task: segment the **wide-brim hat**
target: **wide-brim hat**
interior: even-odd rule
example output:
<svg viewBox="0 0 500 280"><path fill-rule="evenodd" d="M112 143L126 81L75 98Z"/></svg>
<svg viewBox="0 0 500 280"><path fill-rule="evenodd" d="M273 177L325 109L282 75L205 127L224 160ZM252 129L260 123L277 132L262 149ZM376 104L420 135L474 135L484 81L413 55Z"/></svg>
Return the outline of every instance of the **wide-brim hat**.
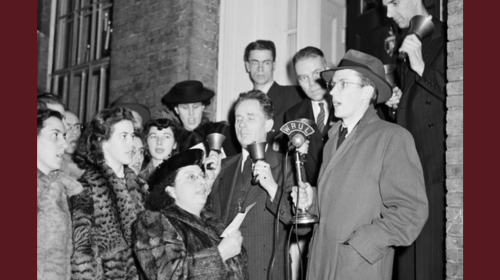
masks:
<svg viewBox="0 0 500 280"><path fill-rule="evenodd" d="M196 165L201 166L202 164L204 153L201 149L193 149L191 150L187 150L178 154L173 156L167 160L162 162L151 175L148 181L149 187L152 193L158 186L163 189L168 186L164 185L169 176L176 172L181 168L192 165Z"/></svg>
<svg viewBox="0 0 500 280"><path fill-rule="evenodd" d="M356 71L368 78L374 83L378 91L377 104L384 103L389 100L392 95L392 88L385 77L385 70L382 62L377 58L368 54L355 50L349 50L339 63L337 67L320 72L320 77L328 83L332 78L335 72L339 70L348 69Z"/></svg>
<svg viewBox="0 0 500 280"><path fill-rule="evenodd" d="M171 104L184 104L202 102L211 99L215 94L214 92L208 89L204 88L203 83L199 81L193 80L190 80L176 83L171 90L166 94L165 94L161 100L162 103L166 105Z"/></svg>
<svg viewBox="0 0 500 280"><path fill-rule="evenodd" d="M150 120L151 118L150 110L146 106L139 103L137 99L133 96L129 95L123 95L120 97L112 103L111 108L121 107L122 108L127 108L131 110L135 111L140 115L142 119L142 123L144 124Z"/></svg>

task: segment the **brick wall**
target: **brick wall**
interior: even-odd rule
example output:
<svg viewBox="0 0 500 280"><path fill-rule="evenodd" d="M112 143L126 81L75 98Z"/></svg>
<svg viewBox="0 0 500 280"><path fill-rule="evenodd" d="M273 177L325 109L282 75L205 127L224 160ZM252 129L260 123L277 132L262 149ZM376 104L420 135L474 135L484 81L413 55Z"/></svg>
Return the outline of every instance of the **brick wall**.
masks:
<svg viewBox="0 0 500 280"><path fill-rule="evenodd" d="M215 91L217 76L218 41L219 25L219 10L220 0L139 0L133 1L126 0L122 1L114 1L113 18L113 33L111 43L110 103L123 94L130 94L135 96L139 101L150 108L153 118L160 116L165 108L160 102L161 97L170 90L175 83L185 80L193 79L202 81L206 87ZM206 115L213 120L215 103L206 109Z"/></svg>
<svg viewBox="0 0 500 280"><path fill-rule="evenodd" d="M463 0L448 0L448 38L447 77L448 81L447 88L447 136L446 168L447 204L446 215L447 219L446 256L447 260L446 269L447 279L463 279Z"/></svg>

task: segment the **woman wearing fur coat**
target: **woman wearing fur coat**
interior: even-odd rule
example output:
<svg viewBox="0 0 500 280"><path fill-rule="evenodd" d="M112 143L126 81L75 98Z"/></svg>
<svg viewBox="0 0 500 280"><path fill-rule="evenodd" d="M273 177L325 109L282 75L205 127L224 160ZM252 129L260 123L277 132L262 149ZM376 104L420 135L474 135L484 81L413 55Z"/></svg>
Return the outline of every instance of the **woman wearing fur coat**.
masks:
<svg viewBox="0 0 500 280"><path fill-rule="evenodd" d="M181 153L162 163L150 178L151 193L146 202L147 211L143 212L134 225L134 251L138 259L141 271L147 280L172 279L192 279L203 280L222 279L241 280L248 279L246 268L246 256L242 247L242 237L239 231L224 238L219 237L224 230L225 226L215 215L204 208L209 193L214 180L220 171L220 156L213 152L205 161L205 165L213 162L216 166L215 171L207 170L206 176L202 169L203 150L193 149Z"/></svg>
<svg viewBox="0 0 500 280"><path fill-rule="evenodd" d="M43 109L37 111L37 280L70 280L70 258L72 250L72 232L70 212L68 206L68 198L82 191L82 186L74 179L57 170L61 169L63 152L67 146L64 136L64 128L61 113L51 110Z"/></svg>
<svg viewBox="0 0 500 280"><path fill-rule="evenodd" d="M139 279L132 252L131 230L138 213L144 209L142 202L148 186L126 165L131 165L135 151L134 144L134 137L133 116L130 110L125 108L103 109L90 123L80 140L76 154L75 161L81 168L86 170L79 180L83 184L84 191L73 198L72 217L73 215L74 253L71 259L72 271L72 279Z"/></svg>

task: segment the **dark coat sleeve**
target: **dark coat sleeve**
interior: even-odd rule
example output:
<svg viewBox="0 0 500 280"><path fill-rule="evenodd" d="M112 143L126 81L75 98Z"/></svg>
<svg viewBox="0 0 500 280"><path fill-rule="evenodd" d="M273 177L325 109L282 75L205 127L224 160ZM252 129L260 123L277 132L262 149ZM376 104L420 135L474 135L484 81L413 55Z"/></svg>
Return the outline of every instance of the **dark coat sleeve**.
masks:
<svg viewBox="0 0 500 280"><path fill-rule="evenodd" d="M266 208L272 213L276 216L279 210L279 217L282 223L289 224L293 216L291 200L290 199L290 195L292 188L295 184L292 169L291 162L286 163L286 158L282 158L282 163L277 170L277 172L273 172L274 178L279 178L276 181L278 188L274 200L272 201L268 197L266 204ZM283 176L285 176L285 182L283 182Z"/></svg>
<svg viewBox="0 0 500 280"><path fill-rule="evenodd" d="M415 81L419 86L427 91L438 99L444 103L446 98L445 93L446 86L445 73L446 66L445 63L445 43L440 41L434 45L440 45L440 49L432 61L426 61L425 67L422 76L416 75Z"/></svg>
<svg viewBox="0 0 500 280"><path fill-rule="evenodd" d="M73 206L71 210L73 222L73 241L74 251L71 259L72 279L95 279L96 275L97 261L95 257L96 253L91 241L92 227L94 223L94 205L92 197L91 188L87 183L81 183L84 187L84 191L78 195L74 196L72 199Z"/></svg>
<svg viewBox="0 0 500 280"><path fill-rule="evenodd" d="M147 279L187 279L195 276L201 279L224 279L227 272L226 265L223 261L216 246L210 248L204 249L192 254L187 251L181 236L176 230L165 216L158 212L145 211L139 217L134 225L134 251L139 262L140 268L145 275Z"/></svg>

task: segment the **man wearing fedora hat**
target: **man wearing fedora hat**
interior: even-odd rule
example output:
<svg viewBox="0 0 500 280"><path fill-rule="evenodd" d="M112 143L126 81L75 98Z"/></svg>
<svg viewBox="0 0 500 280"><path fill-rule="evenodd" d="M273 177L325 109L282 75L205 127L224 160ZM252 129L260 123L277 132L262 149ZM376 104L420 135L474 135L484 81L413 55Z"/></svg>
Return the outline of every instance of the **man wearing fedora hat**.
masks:
<svg viewBox="0 0 500 280"><path fill-rule="evenodd" d="M320 75L327 84L328 90L332 96L335 116L342 120L333 125L329 132L329 139L324 149L317 191L308 184L299 183L300 196L299 207L313 207L309 210L320 215L320 221L315 227L310 249L307 279L391 280L395 246L408 246L416 239L426 221L428 213L428 206L422 169L412 136L406 129L382 120L377 115L373 105L385 102L391 97L391 87L385 79L385 72L382 62L373 56L354 50L349 50L335 69L323 71ZM296 203L297 187L291 194Z"/></svg>
<svg viewBox="0 0 500 280"><path fill-rule="evenodd" d="M189 149L193 145L206 142L206 137L211 133L222 133L226 138L223 144L224 153L228 156L236 154L239 146L235 138L235 134L231 132L231 128L224 122L211 122L207 120L203 121L203 112L206 107L210 105L211 101L215 94L212 90L205 88L202 82L195 80L187 80L175 84L169 92L162 97L161 102L171 110L174 111L179 118L182 125L185 130L180 137L180 152ZM185 131L193 133L185 133Z"/></svg>
<svg viewBox="0 0 500 280"><path fill-rule="evenodd" d="M411 247L398 249L396 253L396 266L395 273L396 279L409 280L445 279L445 234L446 219L445 214L446 200L445 175L446 125L446 26L438 19L433 17L434 31L431 35L421 40L414 34L406 36L399 51L408 53L407 60L397 65L401 84L395 90L394 98L389 101L388 105L393 107L391 116L395 117L396 123L407 129L415 139L416 147L423 167L426 190L429 201L429 218L421 234ZM409 29L411 19L415 16L430 16L422 0L383 0L387 8L387 17L393 19L399 27L405 30Z"/></svg>
<svg viewBox="0 0 500 280"><path fill-rule="evenodd" d="M118 107L123 108L127 108L131 110L134 117L134 128L138 129L142 129L143 125L151 119L150 110L144 105L139 103L137 99L133 96L125 94L121 96L112 103L111 108L115 108Z"/></svg>

